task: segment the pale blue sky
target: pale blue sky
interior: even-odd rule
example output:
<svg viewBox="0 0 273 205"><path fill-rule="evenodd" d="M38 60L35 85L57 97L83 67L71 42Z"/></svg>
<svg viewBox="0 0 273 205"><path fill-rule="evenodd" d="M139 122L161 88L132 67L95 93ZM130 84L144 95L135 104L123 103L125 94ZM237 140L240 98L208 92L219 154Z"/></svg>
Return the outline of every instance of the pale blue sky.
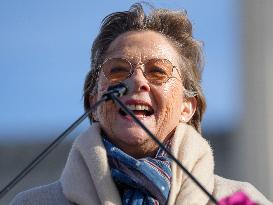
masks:
<svg viewBox="0 0 273 205"><path fill-rule="evenodd" d="M85 0L76 1L68 0L50 0L44 1L26 0L22 1L16 0L0 0L0 7L0 103L0 137L13 136L40 131L60 130L64 128L77 118L83 112L82 103L82 87L85 76L89 68L89 60L91 44L98 31L101 20L108 14L115 11L127 10L134 1L110 0L91 1ZM203 89L207 98L208 108L205 115L204 128L231 129L237 122L241 105L240 98L240 56L239 7L238 1L232 0L209 0L203 1L197 0L170 0L168 1L151 1L155 7L163 7L177 10L186 9L193 23L195 37L203 41L205 45L205 55L206 63L203 80Z"/></svg>

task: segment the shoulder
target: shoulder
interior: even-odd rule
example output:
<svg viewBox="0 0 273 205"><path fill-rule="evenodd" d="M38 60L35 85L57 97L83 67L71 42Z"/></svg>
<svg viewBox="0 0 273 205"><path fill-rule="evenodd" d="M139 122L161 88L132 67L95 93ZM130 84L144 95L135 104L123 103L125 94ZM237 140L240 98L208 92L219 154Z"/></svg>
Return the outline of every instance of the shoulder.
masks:
<svg viewBox="0 0 273 205"><path fill-rule="evenodd" d="M71 203L67 200L63 194L61 186L59 181L57 181L53 183L48 185L37 187L31 189L17 194L10 204L11 205L62 205L71 205Z"/></svg>
<svg viewBox="0 0 273 205"><path fill-rule="evenodd" d="M250 183L246 182L237 181L228 179L215 175L214 195L216 198L220 199L224 197L232 194L238 191L243 191L253 200L261 204L268 205L273 205L273 203L272 203L266 199L267 198L252 185Z"/></svg>

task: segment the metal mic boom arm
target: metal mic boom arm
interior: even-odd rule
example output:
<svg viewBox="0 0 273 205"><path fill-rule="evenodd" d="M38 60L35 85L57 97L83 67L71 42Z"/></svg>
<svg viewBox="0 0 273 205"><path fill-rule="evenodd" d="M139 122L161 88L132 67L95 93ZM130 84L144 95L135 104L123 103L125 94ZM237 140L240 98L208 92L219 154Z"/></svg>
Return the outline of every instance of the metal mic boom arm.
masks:
<svg viewBox="0 0 273 205"><path fill-rule="evenodd" d="M81 116L72 124L60 135L49 145L33 160L13 179L0 191L0 200L19 182L33 169L50 153L66 138L66 136L70 134L86 117L88 117L91 112L92 111L96 109L102 102L107 101L112 99L108 97L110 93L112 97L113 96L118 97L125 95L127 91L127 87L122 83L118 83L120 84L114 85L109 87L107 91L98 102L91 106L89 110L87 111Z"/></svg>

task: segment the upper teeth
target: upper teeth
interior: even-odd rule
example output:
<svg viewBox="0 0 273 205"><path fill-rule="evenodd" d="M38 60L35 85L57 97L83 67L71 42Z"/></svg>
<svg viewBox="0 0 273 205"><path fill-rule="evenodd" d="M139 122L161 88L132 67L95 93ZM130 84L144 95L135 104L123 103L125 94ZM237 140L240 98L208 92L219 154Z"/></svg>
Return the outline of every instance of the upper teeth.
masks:
<svg viewBox="0 0 273 205"><path fill-rule="evenodd" d="M131 110L145 110L149 111L150 110L149 106L143 105L127 105L127 107Z"/></svg>

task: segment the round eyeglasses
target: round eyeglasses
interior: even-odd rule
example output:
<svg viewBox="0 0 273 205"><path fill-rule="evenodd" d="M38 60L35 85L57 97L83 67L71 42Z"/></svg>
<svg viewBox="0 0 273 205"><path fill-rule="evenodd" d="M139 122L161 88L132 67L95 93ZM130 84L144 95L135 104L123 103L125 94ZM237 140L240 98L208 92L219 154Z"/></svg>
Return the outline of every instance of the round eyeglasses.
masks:
<svg viewBox="0 0 273 205"><path fill-rule="evenodd" d="M159 85L164 83L168 81L172 77L173 69L176 68L169 60L165 59L150 59L142 64L138 64L134 65L129 61L127 59L119 58L109 58L111 59L106 59L101 66L104 75L110 82L111 83L115 83L123 81L128 78L130 78L136 68L136 67L140 68L140 65L143 65L143 69L141 69L145 77L150 83Z"/></svg>

